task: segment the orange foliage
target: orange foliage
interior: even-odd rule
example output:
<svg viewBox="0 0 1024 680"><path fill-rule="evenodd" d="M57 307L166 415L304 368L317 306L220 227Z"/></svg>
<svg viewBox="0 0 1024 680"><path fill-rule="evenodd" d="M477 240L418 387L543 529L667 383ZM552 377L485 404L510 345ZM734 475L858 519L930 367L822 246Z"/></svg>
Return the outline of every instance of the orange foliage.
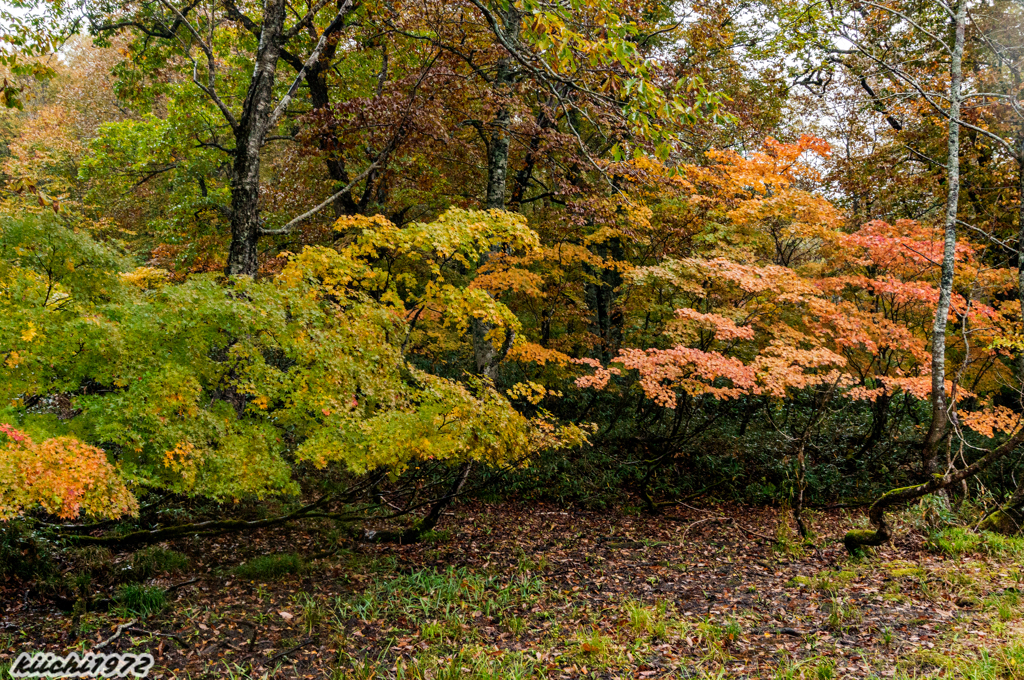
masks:
<svg viewBox="0 0 1024 680"><path fill-rule="evenodd" d="M938 230L911 220L869 222L846 234L840 212L812 188L819 178L811 159L829 155L827 143L805 135L791 145L768 139L761 151L744 157L732 151L711 151L709 166L688 166L660 185L661 192L679 191L705 236L696 231L693 241L709 245L626 272L633 309L648 316L652 306L671 306L671 318L661 321L660 332L675 345L666 349L622 348L606 367L595 360L578 361L594 372L577 380L578 387L605 388L613 376L633 373L647 398L672 409L680 392L726 399L746 394L784 398L789 391L832 384L852 399L871 399L900 390L925 400L930 394L930 336L943 244ZM979 263L979 249L963 238L957 245L958 291L971 290L969 295L953 293L950 322L969 324L972 339L965 376L973 382L1000 364L983 360L1000 328L1012 328L1016 307L992 302L1013 283L1009 276L996 276ZM979 432L1009 427L1006 418L985 410L964 421ZM960 401L973 394L960 386L955 393Z"/></svg>
<svg viewBox="0 0 1024 680"><path fill-rule="evenodd" d="M137 514L138 503L102 450L70 437L56 437L37 443L25 434L7 424L0 424L0 441L6 440L0 447L0 520L5 520L36 508L63 519L73 519L84 513L93 516L111 518Z"/></svg>

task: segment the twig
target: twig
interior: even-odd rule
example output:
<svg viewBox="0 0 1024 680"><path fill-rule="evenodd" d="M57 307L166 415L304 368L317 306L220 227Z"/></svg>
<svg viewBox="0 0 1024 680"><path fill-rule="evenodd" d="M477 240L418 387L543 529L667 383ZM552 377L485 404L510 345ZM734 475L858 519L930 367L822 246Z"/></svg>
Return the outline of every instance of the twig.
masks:
<svg viewBox="0 0 1024 680"><path fill-rule="evenodd" d="M149 631L135 627L126 629L130 633L142 635L171 638L184 647L191 647L180 635L155 631Z"/></svg>
<svg viewBox="0 0 1024 680"><path fill-rule="evenodd" d="M135 625L138 621L134 619L127 623L118 625L114 634L109 638L101 642L94 647L94 649L100 649L104 648L119 638L125 630Z"/></svg>
<svg viewBox="0 0 1024 680"><path fill-rule="evenodd" d="M260 229L260 235L279 235L289 233L293 227L311 217L326 207L330 205L339 198L350 191L360 181L365 178L380 165L382 159L379 158L356 177L349 182L345 187L331 196L321 203L304 213L294 218L282 227L275 229Z"/></svg>
<svg viewBox="0 0 1024 680"><path fill-rule="evenodd" d="M733 518L725 516L721 516L718 518L728 520L737 527L750 534L773 543L775 539L756 532L736 522ZM678 504L695 511L707 513L710 512L689 505L685 503L680 503Z"/></svg>
<svg viewBox="0 0 1024 680"><path fill-rule="evenodd" d="M307 640L289 649L275 655L268 659L267 664L270 664L279 659L289 655L314 642L316 638L308 638Z"/></svg>
<svg viewBox="0 0 1024 680"><path fill-rule="evenodd" d="M165 594L168 594L178 589L188 585L195 583L203 579L201 577L197 577L190 580L177 584L172 585L165 589Z"/></svg>
<svg viewBox="0 0 1024 680"><path fill-rule="evenodd" d="M714 517L710 517L695 521L688 525L681 536L680 541L681 543L685 539L688 533L693 527L697 525L705 522L716 521L716 520L720 521L728 518Z"/></svg>

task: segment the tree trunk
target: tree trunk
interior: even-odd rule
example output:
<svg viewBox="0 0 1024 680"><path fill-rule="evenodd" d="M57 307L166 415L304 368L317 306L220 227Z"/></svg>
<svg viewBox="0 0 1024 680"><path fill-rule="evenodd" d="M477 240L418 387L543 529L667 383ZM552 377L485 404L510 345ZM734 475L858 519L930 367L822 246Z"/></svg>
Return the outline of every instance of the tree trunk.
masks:
<svg viewBox="0 0 1024 680"><path fill-rule="evenodd" d="M277 65L281 55L281 41L285 15L285 0L266 0L265 9L254 71L234 134L235 144L231 186L232 205L231 228L232 237L226 269L228 276L243 275L255 276L258 269L257 245L260 233L259 193L260 185L260 154L273 110L273 94Z"/></svg>
<svg viewBox="0 0 1024 680"><path fill-rule="evenodd" d="M888 418L891 395L888 393L884 393L876 399L872 407L872 420L868 435L864 439L860 448L854 457L856 460L860 460L867 456L871 451L882 439L888 424Z"/></svg>
<svg viewBox="0 0 1024 680"><path fill-rule="evenodd" d="M1018 485L1014 493L1006 504L982 520L978 526L978 530L985 530L1008 535L1016 535L1021 533L1024 526L1024 483Z"/></svg>
<svg viewBox="0 0 1024 680"><path fill-rule="evenodd" d="M590 327L593 334L600 339L599 356L603 361L608 362L617 355L622 337L623 314L617 300L618 290L622 283L622 275L617 268L588 268L596 281L585 285L586 302L592 311ZM620 238L613 238L594 248L594 253L603 258L619 262L624 256L624 249Z"/></svg>
<svg viewBox="0 0 1024 680"><path fill-rule="evenodd" d="M950 103L947 152L947 198L944 225L944 247L938 304L933 326L931 391L932 419L925 441L922 454L922 476L926 480L936 473L939 450L946 439L949 428L948 408L945 390L945 366L946 332L954 279L955 262L956 231L960 186L960 165L959 161L962 70L967 0L958 0L955 10L956 16L954 23L954 44L951 54L949 99Z"/></svg>
<svg viewBox="0 0 1024 680"><path fill-rule="evenodd" d="M375 531L364 533L364 540L381 543L396 543L407 544L419 542L426 533L432 531L440 519L444 510L448 508L457 496L461 493L473 467L472 461L466 461L460 468L448 492L433 503L426 517L414 526L401 531Z"/></svg>
<svg viewBox="0 0 1024 680"><path fill-rule="evenodd" d="M330 179L333 180L336 188L332 188L332 192L337 191L349 184L350 180L344 160L339 151L340 141L337 136L337 126L329 110L330 102L325 69L318 63L317 67L309 70L306 79L313 111L323 111L327 115L332 117L328 130L317 136L318 147L324 155L324 160ZM338 196L332 207L336 218L342 215L353 215L358 213L358 206L351 192ZM330 43L329 48L325 50L325 63L329 63L335 50L335 43Z"/></svg>
<svg viewBox="0 0 1024 680"><path fill-rule="evenodd" d="M843 540L848 551L854 553L864 546L879 546L891 539L891 530L884 516L888 508L911 501L933 492L947 489L950 485L964 481L1010 453L1024 440L1024 430L1017 433L1002 445L991 451L973 464L955 473L937 474L938 453L949 431L945 385L945 368L946 330L952 293L955 262L956 228L960 186L959 143L962 76L967 0L957 0L953 25L954 41L951 52L947 158L947 201L944 225L945 231L939 298L933 327L932 346L932 419L922 453L922 472L924 483L890 491L876 500L869 509L869 518L875 529L850 531Z"/></svg>
<svg viewBox="0 0 1024 680"><path fill-rule="evenodd" d="M488 172L484 208L488 210L504 210L509 158L511 113L507 104L501 103L492 123L493 128L487 148L487 162ZM477 373L493 380L496 376L497 365L509 351L514 338L511 330L506 329L506 339L501 352L496 350L491 340L486 337L495 327L474 318L471 323L471 338L474 354L474 362ZM492 86L499 97L504 96L513 78L513 58L509 55L499 60L495 77ZM518 40L522 22L522 13L510 3L504 18L506 36L514 43ZM482 256L481 267L497 248Z"/></svg>
<svg viewBox="0 0 1024 680"><path fill-rule="evenodd" d="M484 205L485 209L504 210L508 168L508 160L510 144L510 137L508 129L511 122L510 110L504 104L498 111L492 124L494 128L491 135L488 151L488 176L486 194ZM506 71L507 66L499 67L499 73Z"/></svg>
<svg viewBox="0 0 1024 680"><path fill-rule="evenodd" d="M966 480L983 471L1015 450L1024 442L1024 427L1001 445L990 451L977 461L955 473L936 474L926 483L892 490L878 498L869 508L869 519L875 528L871 530L855 530L848 532L844 538L844 545L851 554L855 553L865 546L880 546L891 538L891 528L886 521L885 513L889 508L909 502Z"/></svg>
<svg viewBox="0 0 1024 680"><path fill-rule="evenodd" d="M797 485L794 502L793 513L800 537L803 539L808 539L808 532L802 517L804 506L804 499L806 487L806 472L805 441L802 440L797 451L797 464L796 468L797 474Z"/></svg>

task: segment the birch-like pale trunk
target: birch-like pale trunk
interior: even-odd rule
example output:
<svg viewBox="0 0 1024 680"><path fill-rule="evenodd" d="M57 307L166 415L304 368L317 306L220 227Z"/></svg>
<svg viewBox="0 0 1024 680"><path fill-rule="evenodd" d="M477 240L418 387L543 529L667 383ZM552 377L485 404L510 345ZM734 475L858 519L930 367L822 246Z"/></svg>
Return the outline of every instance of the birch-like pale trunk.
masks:
<svg viewBox="0 0 1024 680"><path fill-rule="evenodd" d="M947 197L944 221L944 245L938 303L932 331L931 392L932 418L922 454L922 473L927 480L936 472L939 451L946 439L949 429L949 416L945 384L946 368L945 363L946 333L954 280L955 266L956 229L960 188L959 150L960 146L960 121L962 97L961 89L963 80L962 65L964 46L967 0L957 0L954 10L955 16L953 28L954 42L951 50L947 158Z"/></svg>
<svg viewBox="0 0 1024 680"><path fill-rule="evenodd" d="M261 32L254 70L235 132L235 143L231 187L231 240L226 269L227 275L255 275L258 267L257 249L260 229L259 196L260 190L260 154L266 135L267 125L273 109L273 90L281 48L280 42L285 18L285 4L283 0L271 0L265 5Z"/></svg>

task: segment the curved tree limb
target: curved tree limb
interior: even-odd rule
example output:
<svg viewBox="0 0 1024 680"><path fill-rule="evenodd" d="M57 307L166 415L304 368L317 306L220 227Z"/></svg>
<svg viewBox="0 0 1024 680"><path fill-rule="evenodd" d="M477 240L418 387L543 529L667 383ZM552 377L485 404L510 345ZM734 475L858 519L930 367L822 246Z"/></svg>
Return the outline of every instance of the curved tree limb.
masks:
<svg viewBox="0 0 1024 680"><path fill-rule="evenodd" d="M855 530L848 532L844 538L844 545L851 554L857 552L864 546L878 546L884 544L892 537L891 529L884 516L889 508L904 504L953 485L972 477L1011 453L1024 442L1024 428L1018 428L1015 434L972 464L956 472L948 472L942 475L935 474L932 479L925 483L891 490L874 501L868 510L868 516L875 530Z"/></svg>

